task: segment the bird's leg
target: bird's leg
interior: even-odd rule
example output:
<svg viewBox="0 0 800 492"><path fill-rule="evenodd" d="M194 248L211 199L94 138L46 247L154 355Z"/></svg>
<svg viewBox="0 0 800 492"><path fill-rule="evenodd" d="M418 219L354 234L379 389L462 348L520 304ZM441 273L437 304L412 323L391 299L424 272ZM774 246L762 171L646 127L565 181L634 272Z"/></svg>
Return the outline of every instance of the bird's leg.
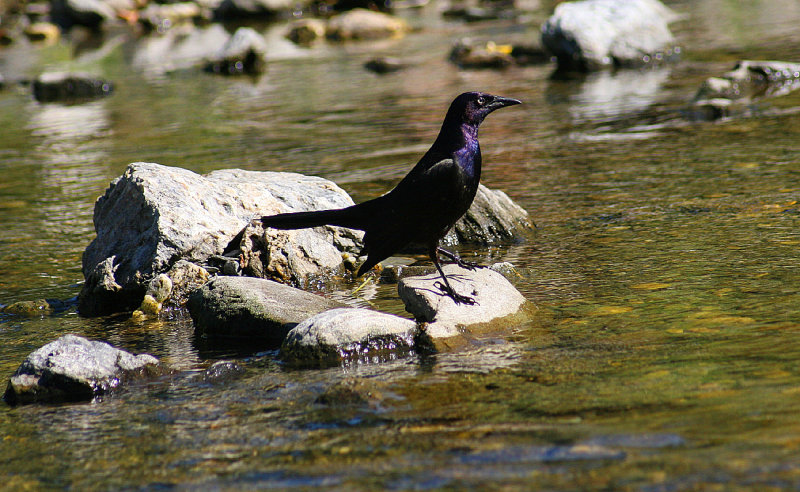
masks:
<svg viewBox="0 0 800 492"><path fill-rule="evenodd" d="M462 259L459 255L455 253L445 249L437 245L436 251L442 254L457 264L461 267L469 270L473 270L477 268L485 268L485 266L482 266L475 262L470 261Z"/></svg>
<svg viewBox="0 0 800 492"><path fill-rule="evenodd" d="M458 294L452 287L449 282L447 277L442 269L438 258L437 253L440 248L438 246L430 249L429 254L432 260L444 282L444 284L437 282L434 285L441 290L444 294L453 299L456 304L462 304L473 305L477 303L474 298Z"/></svg>

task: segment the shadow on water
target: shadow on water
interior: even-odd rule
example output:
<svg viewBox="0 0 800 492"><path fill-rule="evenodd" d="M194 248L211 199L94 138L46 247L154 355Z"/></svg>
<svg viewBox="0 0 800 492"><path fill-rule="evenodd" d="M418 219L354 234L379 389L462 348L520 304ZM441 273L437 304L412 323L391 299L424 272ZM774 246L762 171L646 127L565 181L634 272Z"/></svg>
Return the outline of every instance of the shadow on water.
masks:
<svg viewBox="0 0 800 492"><path fill-rule="evenodd" d="M224 167L320 174L338 182L359 201L387 191L428 148L451 95L478 87L526 101L517 111L493 115L481 130L485 185L503 190L528 211L539 227L521 244L462 249L462 254L481 262L510 261L517 267L516 287L537 307L535 319L501 336L479 338L464 350L318 370L292 370L282 366L274 351L214 343L197 337L187 316L135 321L126 315L92 319L79 318L71 305L52 315L27 317L0 315L0 374L10 375L28 353L62 334L77 333L132 351L153 353L175 371L161 378L127 388L93 403L0 408L0 466L9 488L144 489L181 487L207 489L279 488L428 489L503 488L672 490L798 488L800 307L797 249L800 192L798 92L752 103L742 115L711 122L690 121L685 111L704 79L728 72L738 59L772 59L799 62L795 41L800 15L796 1L778 0L749 5L709 0L668 3L687 16L673 27L684 59L663 67L602 72L578 78L552 78L552 66L511 67L504 70L458 70L445 59L453 41L467 35L500 43L536 37L538 26L501 21L471 24L442 21L434 7L407 15L424 28L388 42L299 48L278 40L266 73L259 78L231 79L200 73L180 63L195 56L193 40L223 35L219 26L201 29L168 48L178 34L137 39L111 36L74 54L68 44L37 48L26 45L0 49L2 74L30 78L45 70L96 68L116 83L113 97L73 106L34 103L23 86L0 91L0 302L76 296L82 282L81 253L93 236L93 202L131 161L150 161L206 172ZM346 292L324 292L345 301L403 314L394 284L374 284L359 299ZM376 54L407 55L407 69L381 77L363 70L363 63ZM262 28L277 40L283 23Z"/></svg>

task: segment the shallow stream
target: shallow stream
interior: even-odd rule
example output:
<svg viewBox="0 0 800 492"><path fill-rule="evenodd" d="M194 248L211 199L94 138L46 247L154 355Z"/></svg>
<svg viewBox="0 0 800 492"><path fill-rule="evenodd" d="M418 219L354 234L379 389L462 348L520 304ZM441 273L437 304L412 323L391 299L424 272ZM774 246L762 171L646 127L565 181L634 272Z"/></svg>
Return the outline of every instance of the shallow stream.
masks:
<svg viewBox="0 0 800 492"><path fill-rule="evenodd" d="M0 316L0 379L5 380L31 351L67 332L104 340L129 351L152 353L176 369L176 374L87 404L0 407L0 471L4 487L99 489L295 489L595 489L662 490L799 488L800 477L800 92L756 104L745 116L714 122L689 122L685 108L704 79L730 70L739 58L800 62L800 5L794 0L739 2L706 0L667 3L686 17L671 26L684 53L680 62L660 68L600 73L577 79L552 78L552 65L491 70L459 70L446 60L452 43L464 36L501 43L533 40L545 10L525 23L506 21L471 24L441 20L435 5L401 14L420 29L403 38L382 42L296 48L276 35L284 25L262 27L274 46L266 74L259 78L226 78L185 69L167 74L141 66L147 40L111 33L100 45L80 48L69 42L42 48L24 44L0 49L0 73L31 78L46 70L93 70L116 83L113 97L75 106L33 102L26 87L7 84L0 97L0 304L43 298L68 300L69 310L43 317ZM534 320L457 352L328 370L286 371L271 352L243 356L197 346L188 319L136 322L125 316L82 319L69 302L81 290L81 253L93 237L92 213L94 201L130 162L150 161L203 173L222 168L292 171L333 179L360 201L391 189L434 139L448 103L459 92L477 89L517 98L526 104L492 114L481 128L485 185L503 190L528 211L539 227L518 244L461 250L480 262L511 261L520 273L514 284L539 308ZM400 56L410 67L381 77L365 70L362 63L376 55ZM370 304L402 314L394 285L372 291ZM209 377L204 370L219 359L236 360L245 372L222 378Z"/></svg>

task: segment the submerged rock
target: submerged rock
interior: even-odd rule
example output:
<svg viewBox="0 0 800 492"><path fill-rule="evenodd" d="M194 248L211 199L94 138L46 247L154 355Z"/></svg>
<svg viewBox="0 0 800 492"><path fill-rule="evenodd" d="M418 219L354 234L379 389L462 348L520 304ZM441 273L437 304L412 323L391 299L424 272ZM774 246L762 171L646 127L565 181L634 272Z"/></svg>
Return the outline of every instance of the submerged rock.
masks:
<svg viewBox="0 0 800 492"><path fill-rule="evenodd" d="M203 266L211 256L223 254L233 240L257 242L250 234L240 234L254 217L282 212L347 206L353 203L346 193L330 181L298 174L228 170L215 171L204 177L187 170L150 163L133 163L95 203L94 223L97 236L83 253L83 270L86 280L79 298L79 312L89 316L134 309L142 302L148 284L156 275L169 271L180 259ZM330 257L336 257L341 265L341 254L329 239L330 228L325 227L321 233L314 230L294 231L269 231L275 236L292 235L292 247L281 250L278 241L260 241L270 246L260 253L269 255L268 265L289 265L297 268L286 277L301 282L310 271L297 267L302 264L330 264ZM260 254L251 248L247 252L249 260Z"/></svg>
<svg viewBox="0 0 800 492"><path fill-rule="evenodd" d="M354 362L376 362L390 360L406 354L412 350L414 334L417 326L413 321L389 314L361 308L342 308L325 311L305 320L290 331L281 348L281 355L284 360L293 365L304 366L318 366L337 365Z"/></svg>
<svg viewBox="0 0 800 492"><path fill-rule="evenodd" d="M134 355L103 342L90 340L74 335L65 335L31 353L14 373L11 377L4 397L5 401L13 405L37 402L88 401L120 386L126 379L131 378L157 366L159 361L154 357L146 354Z"/></svg>
<svg viewBox="0 0 800 492"><path fill-rule="evenodd" d="M341 407L364 406L378 407L384 398L384 393L387 383L370 378L356 378L351 377L337 382L328 388L315 399L315 403L325 405L332 407Z"/></svg>
<svg viewBox="0 0 800 492"><path fill-rule="evenodd" d="M113 83L103 80L86 73L72 73L52 72L40 75L32 84L34 98L40 102L76 102L94 99L111 95L113 91Z"/></svg>
<svg viewBox="0 0 800 492"><path fill-rule="evenodd" d="M51 302L45 299L36 299L38 300L26 301L19 301L0 308L0 312L10 314L25 316L38 316L51 314L55 310Z"/></svg>
<svg viewBox="0 0 800 492"><path fill-rule="evenodd" d="M248 74L252 75L261 73L265 70L267 47L266 42L262 36L251 28L240 27L225 44L215 58L206 64L205 71L227 75Z"/></svg>
<svg viewBox="0 0 800 492"><path fill-rule="evenodd" d="M227 383L240 376L246 372L245 368L233 361L226 361L218 361L207 368L203 376L204 381L215 384L222 384Z"/></svg>
<svg viewBox="0 0 800 492"><path fill-rule="evenodd" d="M411 30L409 25L402 19L386 14L363 9L354 9L331 18L327 25L326 36L330 39L339 41L356 40L368 40L400 36Z"/></svg>
<svg viewBox="0 0 800 492"><path fill-rule="evenodd" d="M405 277L398 282L398 292L405 305L407 311L414 315L417 321L427 323L424 332L425 336L431 338L435 345L441 345L441 339L461 338L466 334L492 330L491 322L519 314L525 318L524 308L526 301L522 294L501 274L489 268L468 270L452 264L442 267L453 288L458 294L474 297L475 305L456 304L453 299L443 294L438 285L441 281L441 276L437 273L419 277Z"/></svg>
<svg viewBox="0 0 800 492"><path fill-rule="evenodd" d="M745 60L737 63L733 70L719 77L712 77L706 80L696 94L692 103L693 117L701 119L716 119L744 111L744 106L759 100L785 95L800 88L800 64L777 61L757 61Z"/></svg>
<svg viewBox="0 0 800 492"><path fill-rule="evenodd" d="M611 66L640 66L658 60L670 59L676 56L674 38L667 25L678 16L657 0L583 0L562 3L557 6L552 16L543 24L541 37L543 45L557 57L559 69L589 71Z"/></svg>
<svg viewBox="0 0 800 492"><path fill-rule="evenodd" d="M345 305L335 301L269 280L246 277L216 277L192 294L187 304L196 328L201 335L211 338L256 342L262 346L258 348L271 348L280 346L291 329L308 318L323 311Z"/></svg>

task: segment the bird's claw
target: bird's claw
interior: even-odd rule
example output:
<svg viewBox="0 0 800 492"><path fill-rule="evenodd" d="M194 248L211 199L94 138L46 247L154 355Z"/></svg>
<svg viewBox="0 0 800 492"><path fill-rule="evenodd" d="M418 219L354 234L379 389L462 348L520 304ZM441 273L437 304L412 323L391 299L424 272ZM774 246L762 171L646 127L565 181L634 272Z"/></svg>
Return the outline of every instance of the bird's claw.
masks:
<svg viewBox="0 0 800 492"><path fill-rule="evenodd" d="M477 304L476 300L471 297L462 295L457 293L453 289L446 285L441 282L437 281L434 286L442 291L444 295L449 297L457 304L473 305Z"/></svg>

